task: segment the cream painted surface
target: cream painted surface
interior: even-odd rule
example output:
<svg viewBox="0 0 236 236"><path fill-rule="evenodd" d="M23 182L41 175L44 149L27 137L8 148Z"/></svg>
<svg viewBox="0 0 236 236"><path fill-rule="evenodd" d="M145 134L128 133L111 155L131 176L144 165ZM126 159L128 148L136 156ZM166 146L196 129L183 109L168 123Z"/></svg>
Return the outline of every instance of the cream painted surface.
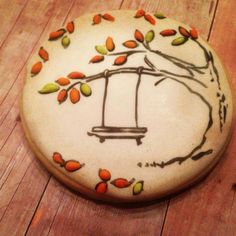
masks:
<svg viewBox="0 0 236 236"><path fill-rule="evenodd" d="M47 158L63 172L65 171L52 161L52 153L56 151L61 153L65 160L73 159L85 163L85 167L73 173L64 172L69 177L80 184L93 190L95 186L100 180L98 176L98 168L107 168L112 174L112 179L120 177L128 179L144 180L144 191L138 196L132 196L132 187L120 189L110 185L107 194L116 198L127 199L131 201L142 199L148 199L174 189L179 189L184 183L189 182L201 173L218 158L218 154L224 146L230 131L232 116L232 97L225 73L216 55L214 53L215 63L219 72L222 90L226 95L228 103L228 117L221 133L219 127L217 89L216 83L211 83L209 71L204 75L197 75L196 79L206 84L206 88L183 77L178 78L200 94L213 106L213 125L207 134L207 139L201 151L213 149L213 153L197 161L189 159L181 164L175 163L164 168L155 167L138 167L136 163L157 162L167 161L175 157L187 155L196 146L200 143L208 123L209 111L205 103L198 97L181 84L173 80L166 80L157 86L153 86L160 78L147 75L142 75L139 91L138 105L139 127L147 127L148 131L142 140L142 144L138 146L134 140L123 140L113 139L100 143L97 137L86 135L92 127L101 125L104 79L97 80L90 83L93 92L89 98L82 96L80 102L74 105L68 100L59 106L57 99L57 93L42 95L37 92L44 84L54 81L61 76L65 76L72 71L82 71L88 76L104 71L119 68L112 64L116 56L106 56L103 62L96 64L88 64L89 60L98 53L94 50L94 45L103 45L108 36L112 37L116 45L115 53L127 50L122 44L125 40L134 39L133 32L137 29L144 33L152 29L157 33L150 45L154 49L185 60L200 66L204 64L204 57L202 52L196 44L190 40L185 44L177 47L171 46L171 41L176 37L163 37L159 35L160 31L167 28L172 28L177 30L179 25L184 25L170 19L158 20L155 27L143 19L134 19L134 11L111 11L110 13L117 19L113 23L103 20L101 24L92 26L92 15L82 16L75 21L75 32L69 35L72 44L65 50L61 45L60 40L50 42L46 41L42 46L49 52L50 60L44 64L41 73L34 77L30 78L30 69L33 63L39 60L37 53L32 58L28 68L28 73L23 95L23 115L32 139L43 154ZM134 74L118 74L109 79L108 92L105 116L106 125L135 126L134 115L134 105L135 87L138 75ZM145 54L156 68L187 76L186 71L176 66L172 63L153 53L148 52L144 54L131 55L124 67L148 67L143 61ZM206 43L199 39L204 46L210 48ZM141 44L136 50L144 50Z"/></svg>

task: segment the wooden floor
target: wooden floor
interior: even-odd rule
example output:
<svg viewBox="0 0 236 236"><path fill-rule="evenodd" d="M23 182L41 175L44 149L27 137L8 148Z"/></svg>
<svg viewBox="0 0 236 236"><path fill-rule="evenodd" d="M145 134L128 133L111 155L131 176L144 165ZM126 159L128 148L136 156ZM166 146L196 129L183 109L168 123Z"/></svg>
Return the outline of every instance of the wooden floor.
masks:
<svg viewBox="0 0 236 236"><path fill-rule="evenodd" d="M174 196L146 205L141 205L134 207L114 206L88 200L69 190L52 177L36 159L29 148L23 132L19 114L19 101L22 89L26 63L35 49L39 47L41 40L45 39L49 32L58 28L66 22L84 13L110 9L135 9L142 8L151 12L160 11L171 17L187 23L198 28L202 36L209 41L221 57L227 68L236 93L236 27L235 0L114 0L42 0L0 0L0 133L0 236L27 235L102 235L166 235L188 235L236 236L236 130L235 128L231 142L223 158L211 174L202 182L189 190Z"/></svg>

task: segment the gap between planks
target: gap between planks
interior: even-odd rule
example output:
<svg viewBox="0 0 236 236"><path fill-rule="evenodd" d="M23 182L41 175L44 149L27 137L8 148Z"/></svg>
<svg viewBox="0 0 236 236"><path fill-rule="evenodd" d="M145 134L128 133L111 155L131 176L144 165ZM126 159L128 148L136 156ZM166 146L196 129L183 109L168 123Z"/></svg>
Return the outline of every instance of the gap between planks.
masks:
<svg viewBox="0 0 236 236"><path fill-rule="evenodd" d="M216 0L216 3L213 15L209 31L207 39L208 42L210 39L211 34L215 19L216 13L218 8L218 4L220 0ZM214 6L211 5L210 7L209 12L212 10L210 9L214 7ZM211 4L213 3L213 0L212 0Z"/></svg>

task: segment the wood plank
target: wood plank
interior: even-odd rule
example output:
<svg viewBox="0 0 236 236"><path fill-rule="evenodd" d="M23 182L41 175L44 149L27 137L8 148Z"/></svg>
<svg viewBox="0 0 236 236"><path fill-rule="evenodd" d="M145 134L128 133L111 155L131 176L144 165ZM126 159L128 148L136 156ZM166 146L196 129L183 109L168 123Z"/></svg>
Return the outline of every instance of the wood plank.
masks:
<svg viewBox="0 0 236 236"><path fill-rule="evenodd" d="M21 181L21 180L24 176L27 169L32 161L32 157L29 158L29 153L30 153L28 145L26 144L26 140L25 140L21 138L20 143L14 139L15 135L19 136L19 134L22 134L22 129L20 124L18 124L11 136L9 140L14 144L10 145L7 145L13 148L12 149L15 152L11 157L8 152L8 154L11 158L6 168L1 177L0 182L0 222L4 215L10 202L16 191ZM18 143L18 147L13 147ZM21 132L18 131L20 130Z"/></svg>
<svg viewBox="0 0 236 236"><path fill-rule="evenodd" d="M166 203L165 201L143 206L139 203L139 207L124 207L99 203L77 196L72 192L66 190L50 231L49 235L102 235L106 236L111 235L158 235L159 230L162 226L163 215L166 210Z"/></svg>
<svg viewBox="0 0 236 236"><path fill-rule="evenodd" d="M131 9L135 10L139 9L143 9L150 12L156 12L159 6L160 2L160 0L154 0L156 1L150 0L144 0L146 1L140 0L133 0L135 1L124 0L122 4L121 9Z"/></svg>
<svg viewBox="0 0 236 236"><path fill-rule="evenodd" d="M47 24L49 17L52 12L53 8L52 1L43 1L39 2L35 0L31 0L26 6L17 22L14 26L4 45L0 51L0 70L1 76L0 80L1 84L0 93L0 103L2 103L15 80L16 76L20 71L25 63L32 48L32 43L37 41L43 29ZM31 12L34 11L34 14Z"/></svg>
<svg viewBox="0 0 236 236"><path fill-rule="evenodd" d="M6 172L8 168L8 165L10 165L10 162L13 161L12 159L17 152L19 147L21 147L21 145L24 140L24 136L22 132L21 126L18 123L9 137L8 140L8 141L4 146L0 152L0 190L1 188L3 175L6 175L5 171Z"/></svg>
<svg viewBox="0 0 236 236"><path fill-rule="evenodd" d="M51 225L56 214L61 204L64 194L66 188L62 186L60 182L54 179L56 178L51 178L49 182L48 186L40 203L35 213L29 228L28 227L27 235L31 235L35 236L39 235L48 235ZM64 216L66 217L66 215L64 212Z"/></svg>
<svg viewBox="0 0 236 236"><path fill-rule="evenodd" d="M28 167L22 179L16 179L18 180L11 179L10 182L14 181L16 186L20 180L20 182L16 190L1 219L0 224L0 231L1 235L24 235L25 232L31 219L37 205L40 200L41 196L44 191L49 178L49 174L41 165L29 151L26 158L26 159L30 158L32 161ZM5 184L6 192L11 186ZM3 197L9 199L8 194L4 194ZM14 184L12 187L15 188Z"/></svg>
<svg viewBox="0 0 236 236"><path fill-rule="evenodd" d="M1 31L0 38L0 49L8 35L11 31L15 23L20 16L27 2L27 0L13 0L9 2L9 0L2 0L0 3L0 23L1 21L0 28L0 33ZM15 7L9 7L9 4L10 4Z"/></svg>
<svg viewBox="0 0 236 236"><path fill-rule="evenodd" d="M164 228L163 235L221 235L236 235L236 196L235 198L236 188L231 186L236 183L236 179L235 175L236 171L236 128L234 128L232 139L223 158L214 170L205 181L201 183L196 187L187 192L178 196L171 201ZM219 2L219 3L210 38L210 42L221 57L229 71L232 81L236 74L236 69L234 61L234 56L236 48L236 16L234 13L235 0L230 0L226 1L224 0ZM234 79L233 84L234 93L236 91L236 84ZM225 27L230 30L226 32Z"/></svg>
<svg viewBox="0 0 236 236"><path fill-rule="evenodd" d="M209 42L219 55L226 67L234 87L236 89L236 79L235 81L236 75L235 57L236 47L236 16L234 10L235 5L235 1L231 0L225 1L227 0L220 0L218 7L218 9L210 37Z"/></svg>

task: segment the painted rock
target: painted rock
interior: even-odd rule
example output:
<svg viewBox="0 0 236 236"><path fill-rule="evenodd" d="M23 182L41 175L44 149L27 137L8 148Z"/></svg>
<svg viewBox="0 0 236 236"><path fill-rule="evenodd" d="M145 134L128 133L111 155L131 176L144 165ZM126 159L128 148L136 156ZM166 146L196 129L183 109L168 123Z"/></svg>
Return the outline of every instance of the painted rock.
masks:
<svg viewBox="0 0 236 236"><path fill-rule="evenodd" d="M93 198L117 202L126 202L145 201L162 197L191 185L206 175L215 165L224 151L229 140L233 114L232 94L224 68L215 52L199 35L196 29L170 19L162 15L140 11L111 11L81 16L63 28L55 29L40 47L38 52L31 58L24 87L21 105L21 113L24 130L34 153L56 177L70 187ZM64 42L69 38L70 42Z"/></svg>

